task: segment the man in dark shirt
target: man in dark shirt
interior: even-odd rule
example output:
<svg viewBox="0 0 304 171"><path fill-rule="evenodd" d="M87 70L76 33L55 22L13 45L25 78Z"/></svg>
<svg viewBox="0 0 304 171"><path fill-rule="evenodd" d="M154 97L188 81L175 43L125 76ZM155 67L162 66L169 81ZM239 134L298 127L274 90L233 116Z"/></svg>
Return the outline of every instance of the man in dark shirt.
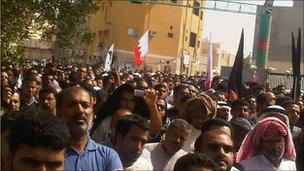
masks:
<svg viewBox="0 0 304 171"><path fill-rule="evenodd" d="M36 94L37 96L39 86L41 81L40 80L39 76L35 74L29 74L31 75L26 75L23 80L21 90L21 102L20 111L25 111L31 109L31 110L34 109L38 108L38 103L36 99Z"/></svg>
<svg viewBox="0 0 304 171"><path fill-rule="evenodd" d="M301 131L293 140L295 146L296 152L296 164L297 170L302 170L304 167L304 136L304 112L302 112L300 116L298 124L301 128Z"/></svg>
<svg viewBox="0 0 304 171"><path fill-rule="evenodd" d="M179 85L175 87L174 86L173 93L173 101L174 107L166 111L166 116L170 118L170 120L172 120L178 117L179 117L180 111L182 107L182 105L186 98L184 97L189 97L190 93L189 88L185 85Z"/></svg>

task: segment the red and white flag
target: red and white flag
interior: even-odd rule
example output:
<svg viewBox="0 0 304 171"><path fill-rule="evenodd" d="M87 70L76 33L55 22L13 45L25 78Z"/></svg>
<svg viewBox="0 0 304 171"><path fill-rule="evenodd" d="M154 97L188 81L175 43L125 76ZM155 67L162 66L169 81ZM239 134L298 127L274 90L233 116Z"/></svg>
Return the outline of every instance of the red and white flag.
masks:
<svg viewBox="0 0 304 171"><path fill-rule="evenodd" d="M136 45L134 49L135 64L138 66L140 66L141 65L143 61L143 57L148 53L148 45L149 31L146 31L140 39Z"/></svg>
<svg viewBox="0 0 304 171"><path fill-rule="evenodd" d="M207 72L206 79L205 90L207 90L211 88L211 84L213 75L212 69L213 63L213 52L212 47L211 34L210 36L209 49L207 61Z"/></svg>

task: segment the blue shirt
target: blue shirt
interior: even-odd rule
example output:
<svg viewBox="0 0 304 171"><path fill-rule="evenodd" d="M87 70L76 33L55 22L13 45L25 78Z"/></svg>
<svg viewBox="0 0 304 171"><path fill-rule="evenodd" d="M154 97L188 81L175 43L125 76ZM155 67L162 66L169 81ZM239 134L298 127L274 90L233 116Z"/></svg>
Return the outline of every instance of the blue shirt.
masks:
<svg viewBox="0 0 304 171"><path fill-rule="evenodd" d="M105 146L103 146L94 142L94 141L89 138L89 140L83 151L79 153L76 152L73 148L69 147L67 148L66 157L64 163L64 170L73 170L77 171L84 170L96 170L105 171L118 170L122 170L123 168L121 161L117 153L112 149Z"/></svg>

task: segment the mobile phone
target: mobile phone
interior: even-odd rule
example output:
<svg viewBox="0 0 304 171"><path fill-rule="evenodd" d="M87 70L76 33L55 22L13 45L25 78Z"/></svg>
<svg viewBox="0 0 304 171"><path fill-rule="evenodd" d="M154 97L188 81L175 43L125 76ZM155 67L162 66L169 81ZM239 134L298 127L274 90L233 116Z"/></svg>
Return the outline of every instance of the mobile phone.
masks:
<svg viewBox="0 0 304 171"><path fill-rule="evenodd" d="M140 97L144 97L146 93L144 90L135 89L134 92L134 96Z"/></svg>

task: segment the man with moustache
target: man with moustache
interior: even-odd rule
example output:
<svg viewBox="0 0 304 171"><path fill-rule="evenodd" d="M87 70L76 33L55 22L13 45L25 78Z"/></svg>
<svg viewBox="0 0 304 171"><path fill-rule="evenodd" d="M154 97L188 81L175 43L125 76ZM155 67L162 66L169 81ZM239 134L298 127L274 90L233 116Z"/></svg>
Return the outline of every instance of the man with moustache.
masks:
<svg viewBox="0 0 304 171"><path fill-rule="evenodd" d="M166 112L166 116L170 118L172 120L181 116L178 115L180 115L183 105L183 98L190 96L190 92L188 87L185 85L177 85L173 90L173 103L174 107L167 110Z"/></svg>
<svg viewBox="0 0 304 171"><path fill-rule="evenodd" d="M56 115L56 98L57 92L54 88L50 86L45 86L47 87L42 88L39 93L39 108L50 112L54 114L52 115Z"/></svg>
<svg viewBox="0 0 304 171"><path fill-rule="evenodd" d="M96 143L89 137L89 129L92 123L93 115L93 99L92 94L86 90L78 86L74 86L66 89L60 92L57 97L57 112L58 116L64 117L66 121L70 131L71 136L71 140L68 148L67 148L65 161L64 170L122 170L122 165L120 159L117 153L112 149Z"/></svg>
<svg viewBox="0 0 304 171"><path fill-rule="evenodd" d="M218 166L220 171L230 171L239 170L233 167L233 147L232 128L229 123L221 119L217 118L216 119L212 119L205 122L202 127L200 136L196 139L194 146L195 150L195 153L201 153L205 154L213 160Z"/></svg>
<svg viewBox="0 0 304 171"><path fill-rule="evenodd" d="M121 159L123 166L125 170L152 170L153 168L151 162L148 158L140 157L142 154L145 145L148 140L149 135L150 123L147 119L137 114L133 114L131 115L127 115L121 118L118 122L116 126L115 136L114 143L114 148L118 153Z"/></svg>
<svg viewBox="0 0 304 171"><path fill-rule="evenodd" d="M248 119L249 121L255 125L258 121L258 118L262 115L264 110L268 108L270 106L275 105L276 101L276 96L271 92L264 92L260 94L259 94L256 99L256 106L257 104L256 110L257 108L256 114L252 114Z"/></svg>
<svg viewBox="0 0 304 171"><path fill-rule="evenodd" d="M205 94L202 94L198 97L196 97L189 100L184 103L183 107L183 111L181 115L181 118L185 119L191 126L191 130L190 134L187 138L185 143L182 149L187 152L194 150L194 144L196 140L200 135L201 133L201 129L205 122L215 117L216 113L216 106L214 102L209 96Z"/></svg>
<svg viewBox="0 0 304 171"><path fill-rule="evenodd" d="M233 117L232 120L238 118L243 118L248 119L250 115L249 110L249 105L246 100L242 99L238 99L234 101L233 101L231 105L231 113Z"/></svg>
<svg viewBox="0 0 304 171"><path fill-rule="evenodd" d="M176 118L178 119L173 120L173 121L166 130L164 140L158 143L152 143L146 144L145 148L150 152L151 160L154 170L173 170L176 162L179 158L187 154L186 152L181 149L183 146L191 130L190 126L185 120Z"/></svg>
<svg viewBox="0 0 304 171"><path fill-rule="evenodd" d="M274 117L268 117L258 122L256 126L248 133L241 146L236 159L237 163L241 164L245 170L296 170L296 166L295 162L296 156L295 150L291 134L288 127L279 119Z"/></svg>

